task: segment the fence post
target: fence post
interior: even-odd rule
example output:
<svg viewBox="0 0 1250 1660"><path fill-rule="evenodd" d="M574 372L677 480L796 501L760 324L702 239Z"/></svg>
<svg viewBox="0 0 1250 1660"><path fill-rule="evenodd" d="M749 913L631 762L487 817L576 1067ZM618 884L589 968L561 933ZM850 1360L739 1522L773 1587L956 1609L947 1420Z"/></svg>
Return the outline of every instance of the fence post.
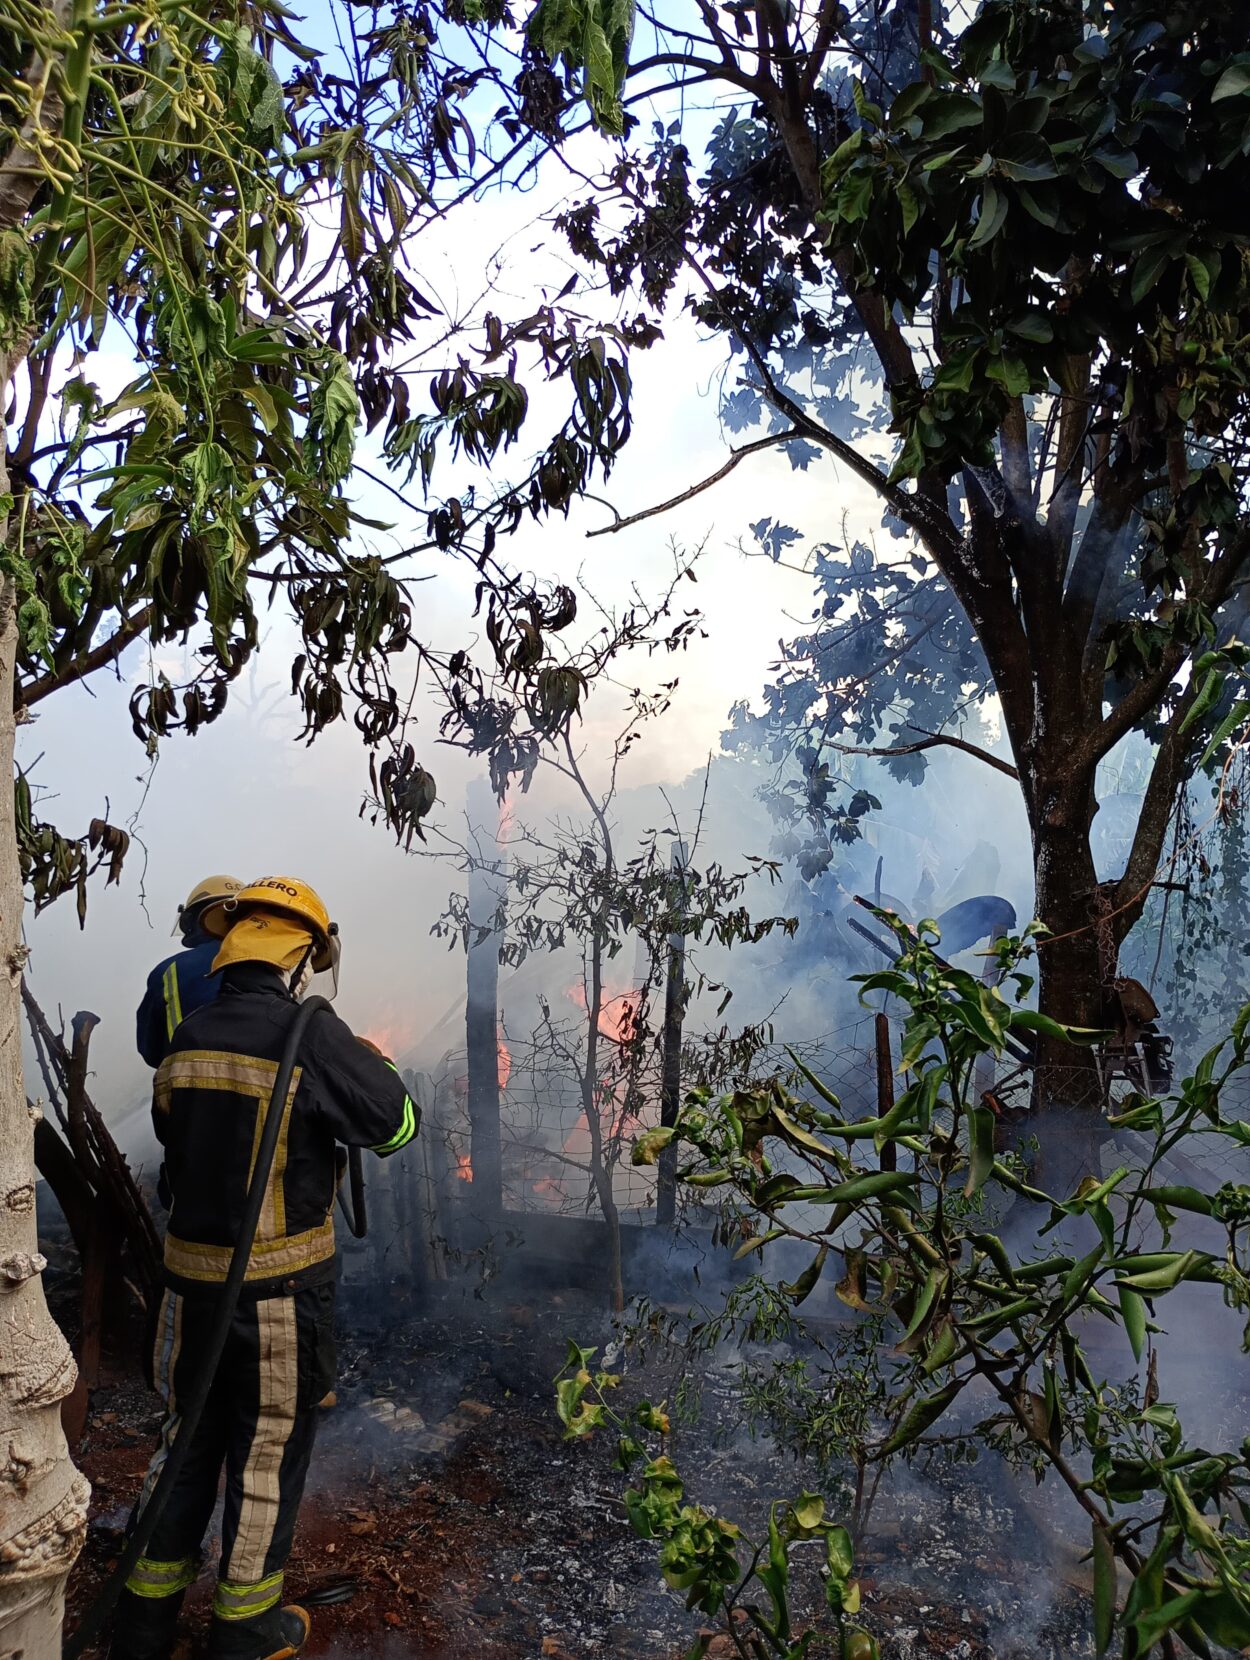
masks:
<svg viewBox="0 0 1250 1660"><path fill-rule="evenodd" d="M880 1011L875 1017L875 1034L877 1093L877 1115L884 1118L895 1104L890 1031L888 1015ZM886 1142L880 1151L880 1167L884 1170L894 1171L897 1167L897 1149L893 1142Z"/></svg>
<svg viewBox="0 0 1250 1660"><path fill-rule="evenodd" d="M468 914L471 933L467 953L466 1037L468 1080L467 1107L471 1130L471 1155L473 1174L472 1210L487 1219L499 1216L502 1206L501 1143L498 1038L498 983L500 936L497 919L506 895L497 835L491 824L498 819L498 808L489 786L477 780L468 789L469 837L476 850L468 874Z"/></svg>
<svg viewBox="0 0 1250 1660"><path fill-rule="evenodd" d="M684 974L685 936L680 927L669 933L662 1060L661 1107L660 1124L670 1128L677 1123L681 1093L681 1051L684 1010ZM674 1225L676 1206L676 1148L670 1145L660 1152L657 1171L656 1224L662 1226ZM686 915L688 850L684 841L674 841L671 853L671 868L677 920L683 921Z"/></svg>

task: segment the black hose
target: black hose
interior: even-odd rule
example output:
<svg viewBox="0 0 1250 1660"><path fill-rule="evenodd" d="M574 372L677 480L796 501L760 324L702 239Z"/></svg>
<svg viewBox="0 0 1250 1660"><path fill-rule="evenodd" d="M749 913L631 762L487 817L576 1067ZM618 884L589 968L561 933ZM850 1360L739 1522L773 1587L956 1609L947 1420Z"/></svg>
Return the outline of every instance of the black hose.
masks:
<svg viewBox="0 0 1250 1660"><path fill-rule="evenodd" d="M324 997L312 996L299 1006L285 1043L266 1114L256 1161L226 1279L217 1298L205 1363L198 1375L191 1396L179 1413L179 1428L153 1491L137 1517L135 1527L112 1574L62 1649L62 1660L77 1660L100 1636L134 1568L143 1553L166 1506L189 1452L226 1344L244 1280L268 1184L291 1081L303 1035L314 1014L330 1005Z"/></svg>

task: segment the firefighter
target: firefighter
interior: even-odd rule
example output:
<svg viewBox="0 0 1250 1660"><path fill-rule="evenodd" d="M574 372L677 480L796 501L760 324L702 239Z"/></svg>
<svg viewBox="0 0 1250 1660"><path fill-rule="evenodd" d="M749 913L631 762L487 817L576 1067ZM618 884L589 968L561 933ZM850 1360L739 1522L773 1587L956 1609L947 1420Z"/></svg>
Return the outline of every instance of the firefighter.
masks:
<svg viewBox="0 0 1250 1660"><path fill-rule="evenodd" d="M206 932L201 921L206 909L240 892L244 882L230 876L209 876L197 883L178 910L178 921L173 932L182 934L183 949L159 963L149 974L146 991L136 1015L136 1046L145 1063L155 1070L165 1057L177 1027L185 1016L217 995L221 978L211 970L220 943Z"/></svg>
<svg viewBox="0 0 1250 1660"><path fill-rule="evenodd" d="M215 1660L280 1660L301 1651L310 1625L304 1610L281 1605L284 1572L313 1445L318 1406L333 1382L335 1142L370 1148L381 1157L397 1152L415 1135L419 1117L394 1068L330 1011L321 1010L307 1028L240 1301L209 1399L172 1496L123 1593L114 1630L112 1660L164 1660L170 1651L183 1594L199 1573L201 1544L214 1508L221 1468L227 1472L221 1555L208 1654ZM179 1427L179 1405L202 1366L217 1292L226 1278L258 1137L289 1028L311 976L337 964L337 942L324 904L311 888L294 878L273 877L252 883L204 913L201 923L222 942L211 967L223 975L219 996L184 1019L155 1078L153 1119L165 1152L172 1202L165 1248L166 1285L153 1352L154 1377L167 1413L138 1508L153 1488Z"/></svg>

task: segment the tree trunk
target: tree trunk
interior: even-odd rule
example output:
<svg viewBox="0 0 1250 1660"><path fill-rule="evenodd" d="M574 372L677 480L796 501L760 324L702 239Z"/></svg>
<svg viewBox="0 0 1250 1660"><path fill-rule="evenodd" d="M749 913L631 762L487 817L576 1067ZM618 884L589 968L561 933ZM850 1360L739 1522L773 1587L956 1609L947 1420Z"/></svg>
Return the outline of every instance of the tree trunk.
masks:
<svg viewBox="0 0 1250 1660"><path fill-rule="evenodd" d="M471 1130L472 1212L489 1221L497 1221L502 1209L501 1121L500 1114L498 989L500 936L495 923L504 898L503 879L497 872L498 850L496 834L487 827L498 818L498 808L489 786L476 783L469 789L470 835L479 838L479 850L468 874L471 935L467 951L466 1037L468 1082L467 1107ZM494 865L495 871L489 875L485 865ZM476 929L486 933L478 940Z"/></svg>
<svg viewBox="0 0 1250 1660"><path fill-rule="evenodd" d="M15 727L11 695L0 699L0 993L4 1039L0 1052L0 1655L28 1660L59 1660L65 1585L84 1538L89 1485L71 1463L61 1424L60 1403L74 1388L76 1369L68 1346L49 1315L43 1293L35 1211L34 1116L27 1103L22 1072L20 986L25 954L21 939L22 889L15 834L12 779ZM0 586L0 684L12 686L17 639L15 597L11 579Z"/></svg>
<svg viewBox="0 0 1250 1660"><path fill-rule="evenodd" d="M1039 1011L1066 1025L1096 1029L1104 1023L1104 983L1114 975L1115 943L1100 910L1102 899L1090 843L1090 828L1096 807L1092 784L1083 786L1069 780L1064 791L1051 794L1034 822L1035 912L1051 933L1038 943ZM1040 1122L1041 1153L1037 1177L1053 1191L1070 1190L1082 1176L1098 1170L1098 1151L1104 1136L1101 1091L1092 1049L1038 1035L1033 1105L1046 1111Z"/></svg>

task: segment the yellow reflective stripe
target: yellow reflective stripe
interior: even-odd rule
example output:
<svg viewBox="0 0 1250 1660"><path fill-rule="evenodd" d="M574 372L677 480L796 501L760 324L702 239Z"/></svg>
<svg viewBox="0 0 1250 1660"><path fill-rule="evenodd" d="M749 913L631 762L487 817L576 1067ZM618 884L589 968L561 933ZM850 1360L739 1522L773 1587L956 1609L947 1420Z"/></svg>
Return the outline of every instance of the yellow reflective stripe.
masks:
<svg viewBox="0 0 1250 1660"><path fill-rule="evenodd" d="M157 1106L168 1111L176 1111L176 1094L183 1090L208 1090L240 1095L255 1103L253 1140L246 1181L251 1183L279 1063L252 1056L209 1050L185 1050L169 1056L157 1077ZM289 1138L294 1103L303 1078L302 1067L293 1071L258 1227L259 1240L283 1244L286 1227L285 1184L289 1154ZM166 1264L183 1277L220 1282L225 1275L212 1265L203 1271L174 1267L166 1251ZM294 1270L309 1264L304 1260L296 1260L271 1270L275 1273ZM310 1260L320 1260L331 1252L321 1251ZM248 1279L268 1276L249 1271Z"/></svg>
<svg viewBox="0 0 1250 1660"><path fill-rule="evenodd" d="M409 1096L405 1095L403 1120L399 1128L390 1140L373 1148L376 1155L384 1156L400 1149L411 1140L415 1132L415 1116L413 1104Z"/></svg>
<svg viewBox="0 0 1250 1660"><path fill-rule="evenodd" d="M177 1028L181 1024L182 1016L176 966L176 962L170 962L164 977L164 994L166 1011L167 1033L168 1038L172 1039Z"/></svg>
<svg viewBox="0 0 1250 1660"><path fill-rule="evenodd" d="M199 1568L199 1558L189 1557L167 1562L140 1556L126 1584L127 1590L139 1597L150 1599L161 1599L184 1591L197 1579Z"/></svg>
<svg viewBox="0 0 1250 1660"><path fill-rule="evenodd" d="M271 1093L279 1063L226 1051L200 1050L183 1050L173 1058L173 1087L232 1088L246 1094Z"/></svg>
<svg viewBox="0 0 1250 1660"><path fill-rule="evenodd" d="M265 1579L251 1584L239 1584L218 1580L213 1602L213 1613L216 1618L228 1621L249 1619L265 1612L281 1600L284 1576L281 1570Z"/></svg>
<svg viewBox="0 0 1250 1660"><path fill-rule="evenodd" d="M295 1273L332 1257L335 1249L333 1217L329 1217L321 1226L284 1238L258 1241L253 1245L245 1277L249 1283ZM167 1232L163 1259L169 1272L182 1279L208 1283L224 1283L234 1247L184 1241Z"/></svg>

